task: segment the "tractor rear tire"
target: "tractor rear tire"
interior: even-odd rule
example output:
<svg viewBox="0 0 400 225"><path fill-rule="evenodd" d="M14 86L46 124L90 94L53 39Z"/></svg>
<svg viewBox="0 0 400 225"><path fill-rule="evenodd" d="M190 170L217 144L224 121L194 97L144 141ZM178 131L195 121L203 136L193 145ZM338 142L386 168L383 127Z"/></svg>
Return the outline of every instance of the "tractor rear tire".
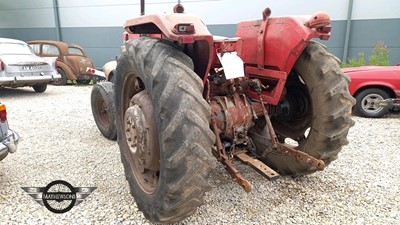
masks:
<svg viewBox="0 0 400 225"><path fill-rule="evenodd" d="M102 83L95 84L92 89L91 96L91 107L93 116L96 124L98 128L102 135L108 139L112 140L116 140L117 134L115 122L115 114L114 97L114 93L113 84L109 82L100 82Z"/></svg>
<svg viewBox="0 0 400 225"><path fill-rule="evenodd" d="M208 180L210 174L216 165L216 159L211 155L212 146L215 141L215 136L209 127L210 107L202 96L203 88L202 81L193 70L193 61L172 43L167 41L148 37L142 37L126 43L126 50L118 60L115 79L115 95L118 141L121 153L121 160L124 166L125 174L138 207L150 221L157 223L169 223L179 221L195 213L198 207L204 204L205 192L212 190ZM139 130L134 135L130 135L132 120L137 120L138 116L129 117L131 108L138 111L146 109L133 101L141 92L148 96L148 101L153 113L144 113L144 117L152 115L152 125L146 126L145 131L137 127L133 130ZM157 165L156 169L148 169L136 154L142 150L150 154L159 154L158 159L153 161L152 165ZM149 137L149 143L159 142L156 148L144 148L141 141L132 144L132 140L148 140L139 138L154 128L156 130L154 135Z"/></svg>
<svg viewBox="0 0 400 225"><path fill-rule="evenodd" d="M306 47L296 62L286 84L286 99L289 95L293 98L287 101L301 106L297 108L302 110L295 110L291 120L280 119L279 116L271 119L274 128L280 142L284 142L287 138L291 139L293 147L310 155L318 159L322 159L326 166L336 159L343 146L348 143L347 138L349 128L353 126L354 122L351 118L351 110L355 102L354 98L349 94L348 85L350 80L341 70L339 66L338 59L326 51L326 49L323 45L316 42L310 42ZM317 168L311 168L308 164L282 154L272 151L268 154L264 154L263 160L266 164L275 169L282 175L291 175L296 176L315 172ZM268 145L265 141L260 141L260 139L254 138L255 145L259 154L263 153ZM259 133L258 136L268 134L265 127L263 133ZM298 96L304 96L302 99ZM293 143L294 140L297 144Z"/></svg>

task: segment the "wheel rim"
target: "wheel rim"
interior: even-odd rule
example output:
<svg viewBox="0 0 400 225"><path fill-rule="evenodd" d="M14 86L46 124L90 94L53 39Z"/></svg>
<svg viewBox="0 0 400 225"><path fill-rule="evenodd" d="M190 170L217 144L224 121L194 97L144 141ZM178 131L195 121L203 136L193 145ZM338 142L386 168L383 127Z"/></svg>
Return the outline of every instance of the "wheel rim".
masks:
<svg viewBox="0 0 400 225"><path fill-rule="evenodd" d="M375 114L378 113L383 110L383 107L380 107L377 103L378 101L383 100L383 98L382 96L378 94L372 93L373 94L369 94L364 97L361 102L361 106L364 112Z"/></svg>
<svg viewBox="0 0 400 225"><path fill-rule="evenodd" d="M133 174L140 187L145 193L150 194L154 193L159 183L160 165L160 152L159 148L158 135L152 103L147 91L143 90L136 94L131 98L129 106L125 112L124 121L124 127L126 143L128 147L126 154L128 160ZM137 88L137 85L130 85L130 88Z"/></svg>
<svg viewBox="0 0 400 225"><path fill-rule="evenodd" d="M311 129L312 123L312 116L313 118L311 99L308 93L308 89L304 82L300 76L294 76L297 78L288 82L287 92L285 98L281 102L279 106L282 113L274 117L272 121L277 134L278 140L282 143L291 144L293 147L300 148L301 144L305 141L308 136Z"/></svg>
<svg viewBox="0 0 400 225"><path fill-rule="evenodd" d="M106 128L110 127L109 126L109 119L108 110L107 106L105 102L101 97L97 97L96 100L96 109L98 113L99 117L99 121L101 125L102 126Z"/></svg>

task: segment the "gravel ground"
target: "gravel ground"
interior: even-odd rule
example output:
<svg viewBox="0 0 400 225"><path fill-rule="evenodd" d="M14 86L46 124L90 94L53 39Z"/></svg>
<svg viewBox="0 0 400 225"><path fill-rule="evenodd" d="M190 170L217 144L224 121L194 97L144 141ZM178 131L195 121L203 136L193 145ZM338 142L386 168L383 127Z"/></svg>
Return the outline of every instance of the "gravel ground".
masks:
<svg viewBox="0 0 400 225"><path fill-rule="evenodd" d="M0 89L0 101L6 103L10 126L22 136L17 153L8 155L0 164L0 224L150 224L137 209L135 202L131 196L125 178L117 144L102 137L93 120L90 107L90 96L91 86L69 86L61 87L49 86L47 91L41 94L35 93L31 88L9 89ZM345 146L338 159L322 172L294 179L289 177L284 177L275 181L269 181L250 168L237 162L237 167L252 183L255 189L250 193L246 193L235 183L220 165L212 175L211 180L213 190L206 196L207 204L199 208L196 214L184 220L179 224L400 224L400 176L399 167L400 157L398 153L400 144L400 115L396 114L382 119L369 119L354 117L356 124L350 131L349 138L350 144ZM21 187L44 187L50 182L57 179L66 180L74 186L97 187L95 191L80 204L67 213L55 215L34 201Z"/></svg>

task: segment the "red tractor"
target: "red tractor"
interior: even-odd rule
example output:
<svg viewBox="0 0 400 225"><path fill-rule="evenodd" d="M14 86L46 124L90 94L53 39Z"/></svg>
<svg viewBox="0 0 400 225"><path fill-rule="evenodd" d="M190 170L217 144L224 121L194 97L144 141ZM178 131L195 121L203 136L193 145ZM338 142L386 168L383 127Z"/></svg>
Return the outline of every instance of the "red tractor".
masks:
<svg viewBox="0 0 400 225"><path fill-rule="evenodd" d="M118 142L127 180L138 207L151 222L166 223L179 221L191 215L203 204L205 192L211 189L208 179L217 162L221 162L232 177L247 192L251 191L252 185L232 164L233 157L248 164L270 180L282 175L299 175L312 173L320 170L336 159L343 145L347 144L348 129L354 124L351 118L351 109L355 102L348 92L349 78L342 73L337 58L328 52L322 44L310 40L314 38L325 40L330 37L330 17L323 11L309 17L270 17L271 11L267 7L261 14L261 19L238 23L236 38L213 37L199 18L185 13L182 5L178 4L171 14L145 15L142 6L142 16L125 21L125 30L135 38L126 42L124 52L118 57L114 87L115 96L114 102Z"/></svg>

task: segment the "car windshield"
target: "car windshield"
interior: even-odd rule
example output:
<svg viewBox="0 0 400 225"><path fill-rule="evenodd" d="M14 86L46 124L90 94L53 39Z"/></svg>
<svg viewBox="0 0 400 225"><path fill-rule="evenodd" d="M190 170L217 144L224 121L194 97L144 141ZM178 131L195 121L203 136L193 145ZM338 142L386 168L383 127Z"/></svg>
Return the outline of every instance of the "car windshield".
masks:
<svg viewBox="0 0 400 225"><path fill-rule="evenodd" d="M28 47L29 46L24 44L10 43L0 43L0 55L31 55L33 54L32 50Z"/></svg>
<svg viewBox="0 0 400 225"><path fill-rule="evenodd" d="M84 55L82 51L78 48L72 47L68 47L68 53L72 55L79 55L83 56Z"/></svg>

